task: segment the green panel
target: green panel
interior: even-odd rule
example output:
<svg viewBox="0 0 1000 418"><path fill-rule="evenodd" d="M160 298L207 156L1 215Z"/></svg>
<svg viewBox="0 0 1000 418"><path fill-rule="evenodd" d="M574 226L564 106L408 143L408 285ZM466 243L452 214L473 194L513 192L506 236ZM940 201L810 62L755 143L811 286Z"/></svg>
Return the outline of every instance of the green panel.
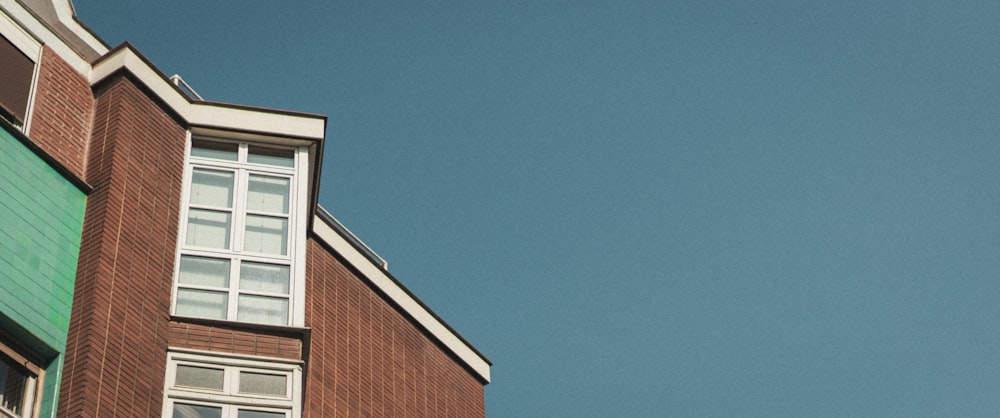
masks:
<svg viewBox="0 0 1000 418"><path fill-rule="evenodd" d="M65 344L72 301L71 290L74 284L86 195L7 131L0 129L0 208L0 243L0 258L8 268L0 271L0 308L3 314L12 319L51 347L61 352Z"/></svg>
<svg viewBox="0 0 1000 418"><path fill-rule="evenodd" d="M86 199L86 195L8 131L6 125L0 125L0 331L20 346L47 360L42 366L45 370L40 416L53 416L57 400L69 323Z"/></svg>

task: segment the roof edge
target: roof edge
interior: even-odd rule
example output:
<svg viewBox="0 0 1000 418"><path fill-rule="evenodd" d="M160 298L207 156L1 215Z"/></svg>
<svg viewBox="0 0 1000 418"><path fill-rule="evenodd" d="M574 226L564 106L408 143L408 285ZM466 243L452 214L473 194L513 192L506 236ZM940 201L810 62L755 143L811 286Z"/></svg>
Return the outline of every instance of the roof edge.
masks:
<svg viewBox="0 0 1000 418"><path fill-rule="evenodd" d="M124 42L93 62L89 81L92 86L122 70L129 72L140 81L182 119L190 125L206 126L226 130L233 130L255 132L270 135L319 140L325 139L326 123L326 116L300 112L205 101L191 99L169 80L167 76L154 65L131 44Z"/></svg>
<svg viewBox="0 0 1000 418"><path fill-rule="evenodd" d="M226 130L235 130L277 136L318 140L325 139L326 116L308 113L190 99L157 67L127 41L110 50L104 42L78 20L70 0L0 0L0 10L38 42L51 49L94 86L106 78L122 70L127 71L142 83L171 110L190 126L200 125Z"/></svg>
<svg viewBox="0 0 1000 418"><path fill-rule="evenodd" d="M339 254L380 291L408 315L421 327L447 349L481 380L485 383L489 383L491 379L490 372L491 361L489 360L443 320L393 276L373 262L367 255L339 233L334 228L324 216L314 215L312 234ZM317 212L326 211L317 205Z"/></svg>
<svg viewBox="0 0 1000 418"><path fill-rule="evenodd" d="M102 55L108 51L108 47L104 41L76 18L75 10L71 0L14 0L45 25L55 35L79 56L85 60L90 61Z"/></svg>

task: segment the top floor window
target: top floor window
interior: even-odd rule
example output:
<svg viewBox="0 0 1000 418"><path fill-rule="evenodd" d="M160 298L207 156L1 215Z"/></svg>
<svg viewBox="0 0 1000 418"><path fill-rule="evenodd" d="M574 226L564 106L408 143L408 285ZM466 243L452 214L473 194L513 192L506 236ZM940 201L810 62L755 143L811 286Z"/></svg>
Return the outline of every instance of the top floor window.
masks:
<svg viewBox="0 0 1000 418"><path fill-rule="evenodd" d="M294 325L295 288L303 285L297 277L303 267L294 262L305 231L296 212L305 206L297 202L305 197L298 170L305 165L299 149L262 146L254 144L193 139L186 176L188 180L181 233L182 237L174 297L174 315L277 325Z"/></svg>
<svg viewBox="0 0 1000 418"><path fill-rule="evenodd" d="M0 85L0 117L20 128L24 126L27 116L35 65L34 61L4 36L0 36L0 73L3 77L3 81Z"/></svg>

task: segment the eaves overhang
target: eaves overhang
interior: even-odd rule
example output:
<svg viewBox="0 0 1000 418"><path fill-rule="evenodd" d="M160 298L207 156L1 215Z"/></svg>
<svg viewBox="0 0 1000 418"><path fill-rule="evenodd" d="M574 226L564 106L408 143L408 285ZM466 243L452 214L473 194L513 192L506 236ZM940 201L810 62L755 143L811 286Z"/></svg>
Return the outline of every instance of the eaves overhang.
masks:
<svg viewBox="0 0 1000 418"><path fill-rule="evenodd" d="M108 51L108 45L76 18L75 11L71 0L15 0L25 6L37 18L42 21L63 41L81 57L88 61L92 61Z"/></svg>
<svg viewBox="0 0 1000 418"><path fill-rule="evenodd" d="M270 136L317 141L322 141L325 135L326 116L320 115L191 99L186 95L134 47L127 42L111 49L87 27L77 20L70 0L0 0L0 12L9 18L32 38L51 49L94 86L114 74L126 71L145 86L160 101L190 127L198 126L230 131L255 133Z"/></svg>
<svg viewBox="0 0 1000 418"><path fill-rule="evenodd" d="M87 76L90 70L89 63L107 53L109 48L103 41L77 19L70 0L0 0L0 12L17 22L20 27L36 40L52 49L80 74Z"/></svg>
<svg viewBox="0 0 1000 418"><path fill-rule="evenodd" d="M326 117L322 115L190 99L156 67L130 44L126 42L113 49L92 64L89 83L94 85L119 72L126 71L137 79L167 107L190 126L296 139L320 141L325 137Z"/></svg>

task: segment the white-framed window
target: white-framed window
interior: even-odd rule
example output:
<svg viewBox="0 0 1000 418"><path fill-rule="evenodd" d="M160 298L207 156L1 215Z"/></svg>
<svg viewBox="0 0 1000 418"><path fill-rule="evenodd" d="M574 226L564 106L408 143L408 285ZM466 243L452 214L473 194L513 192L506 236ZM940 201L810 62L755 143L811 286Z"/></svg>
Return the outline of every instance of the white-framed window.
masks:
<svg viewBox="0 0 1000 418"><path fill-rule="evenodd" d="M301 416L301 366L296 362L240 356L223 356L215 354L176 350L168 352L163 417L179 418L293 418Z"/></svg>
<svg viewBox="0 0 1000 418"><path fill-rule="evenodd" d="M303 172L308 153L303 147L284 147L209 139L193 138L190 144L186 171L178 257L172 307L174 315L285 326L302 324L297 303L301 304L304 270L299 257L304 252L304 217L300 212L305 209L306 190Z"/></svg>
<svg viewBox="0 0 1000 418"><path fill-rule="evenodd" d="M37 405L39 404L44 371L39 367L2 342L0 342L0 417L38 417Z"/></svg>

